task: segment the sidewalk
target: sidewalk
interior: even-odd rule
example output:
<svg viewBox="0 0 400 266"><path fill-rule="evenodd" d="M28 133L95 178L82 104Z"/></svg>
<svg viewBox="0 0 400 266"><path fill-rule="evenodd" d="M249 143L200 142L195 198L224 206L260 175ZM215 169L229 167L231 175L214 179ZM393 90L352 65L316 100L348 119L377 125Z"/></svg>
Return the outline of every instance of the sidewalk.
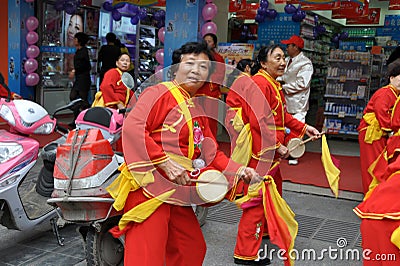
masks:
<svg viewBox="0 0 400 266"><path fill-rule="evenodd" d="M361 260L347 260L344 252L355 249L361 255L359 225L359 219L353 214L352 210L359 202L355 200L337 199L329 197L289 191L284 189L284 197L295 213L299 226L298 235L296 239L295 248L301 255L315 252L316 259L306 257L306 260L298 260L295 265L362 265ZM0 233L3 237L6 233L14 236L5 241L0 240L0 266L20 265L61 266L82 266L86 265L83 242L74 225L68 225L60 230L61 234L65 239L65 246L59 246L51 230L33 235L0 228ZM238 222L240 218L241 212L233 203L225 201L210 208L207 222L202 228L208 247L206 257L203 265L207 266L234 265L232 256L234 248ZM274 256L272 265L284 265L277 257L277 248L266 241L262 247ZM321 255L322 249L339 249L331 253L331 259L328 253ZM343 257L341 259L332 259L334 255Z"/></svg>

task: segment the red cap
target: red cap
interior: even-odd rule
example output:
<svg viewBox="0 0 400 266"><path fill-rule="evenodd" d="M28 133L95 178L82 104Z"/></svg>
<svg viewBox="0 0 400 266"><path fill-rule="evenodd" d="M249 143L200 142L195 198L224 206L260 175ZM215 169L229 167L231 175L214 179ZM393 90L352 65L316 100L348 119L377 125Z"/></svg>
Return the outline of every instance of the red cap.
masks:
<svg viewBox="0 0 400 266"><path fill-rule="evenodd" d="M282 40L281 43L284 44L293 44L300 48L301 49L305 48L304 47L304 40L300 37L296 35L292 35L290 39L286 40Z"/></svg>

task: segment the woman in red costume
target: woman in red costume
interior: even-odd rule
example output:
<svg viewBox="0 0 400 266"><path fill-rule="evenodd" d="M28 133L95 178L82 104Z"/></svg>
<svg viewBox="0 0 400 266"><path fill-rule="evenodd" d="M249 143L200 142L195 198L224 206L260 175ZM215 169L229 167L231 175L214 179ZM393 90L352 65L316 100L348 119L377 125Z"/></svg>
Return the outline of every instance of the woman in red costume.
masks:
<svg viewBox="0 0 400 266"><path fill-rule="evenodd" d="M202 86L212 71L210 67L211 54L206 45L201 43L188 43L173 52L171 69L174 80L146 88L124 122L123 131L123 140L126 168L122 169L122 173L108 190L115 199L115 208L125 210L118 226L111 231L115 237L125 234L125 265L158 266L202 265L206 251L206 245L198 222L190 204L202 204L189 177L194 178L192 168L199 168L203 171L210 169L221 171L226 177L232 187L242 178L248 183L253 177L259 180L254 169L242 166L230 160L219 150L215 139L209 128L208 119L196 101L195 93ZM202 159L206 167L195 166L195 159Z"/></svg>
<svg viewBox="0 0 400 266"><path fill-rule="evenodd" d="M205 83L201 88L197 91L196 96L204 96L210 99L204 99L202 105L203 103L204 108L210 115L209 123L211 130L215 137L217 136L218 122L218 106L221 99L221 87L223 84L225 76L225 62L223 57L216 51L218 40L216 35L212 33L208 33L203 36L203 40L207 43L208 47L211 51L214 63L213 63L215 71L210 75L209 80L210 82Z"/></svg>
<svg viewBox="0 0 400 266"><path fill-rule="evenodd" d="M312 126L302 123L286 112L284 95L280 83L276 81L277 77L283 75L285 67L285 54L278 44L260 48L257 60L259 71L252 78L252 82L235 82L230 89L236 92L236 99L230 98L226 100L232 109L241 110L241 118L245 126L249 122L252 139L252 153L248 165L253 168L262 175L270 174L275 181L278 191L282 196L282 179L279 167L280 160L289 156L286 145L289 139L295 137L301 138L305 135L319 137L321 133ZM266 222L262 202L260 204L243 209L243 213L239 224L237 240L234 255L235 264L250 265L266 265L270 263L268 258L257 260L258 252L264 233ZM262 134L263 130L269 132L274 134ZM267 140L273 135L272 141Z"/></svg>
<svg viewBox="0 0 400 266"><path fill-rule="evenodd" d="M399 132L400 126L400 108L399 101L397 99L391 120L393 129L395 131L394 135L388 138L387 145L387 152L388 164L382 177L382 182L373 188L366 196L363 202L354 209L354 213L362 219L360 228L362 237L362 247L364 251L363 264L367 266L370 265L399 265L400 259L400 201L397 199L400 192L400 158L399 154L400 148L400 136ZM394 79L400 81L400 77L398 74Z"/></svg>
<svg viewBox="0 0 400 266"><path fill-rule="evenodd" d="M126 107L130 99L133 95L133 92L124 85L121 79L122 73L128 71L130 67L131 61L129 54L123 53L117 58L116 64L116 68L111 69L106 72L100 87L104 101L105 106L117 109L122 109Z"/></svg>
<svg viewBox="0 0 400 266"><path fill-rule="evenodd" d="M375 92L369 101L364 111L363 119L360 122L358 129L359 133L358 140L359 140L360 152L363 155L360 161L362 178L363 190L364 194L368 192L373 177L368 170L371 165L379 156L383 151L386 146L389 133L392 131L391 120L392 110L400 92L400 61L396 60L388 66L388 75L390 82L388 85L381 88ZM386 167L379 166L383 169ZM379 176L375 177L379 180ZM379 172L379 169L374 171Z"/></svg>

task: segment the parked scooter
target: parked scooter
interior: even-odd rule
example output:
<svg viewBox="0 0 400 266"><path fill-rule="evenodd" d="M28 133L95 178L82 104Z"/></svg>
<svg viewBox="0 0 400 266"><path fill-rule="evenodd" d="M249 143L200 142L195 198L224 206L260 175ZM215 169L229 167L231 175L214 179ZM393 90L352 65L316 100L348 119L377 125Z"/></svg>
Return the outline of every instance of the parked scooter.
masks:
<svg viewBox="0 0 400 266"><path fill-rule="evenodd" d="M72 102L65 106L58 108L51 117L44 108L35 102L21 99L17 100L11 100L11 91L5 83L4 78L0 72L0 83L8 92L8 98L0 98L0 116L6 121L9 126L9 131L0 129L0 224L10 229L23 230L29 230L38 225L48 221L52 221L53 229L58 233L56 224L57 214L56 210L46 204L47 198L40 195L35 191L36 177L31 171L38 159L39 147L39 142L29 136L32 135L48 135L54 132L58 128L54 115L60 111L70 109L81 102L81 98Z"/></svg>
<svg viewBox="0 0 400 266"><path fill-rule="evenodd" d="M117 225L122 213L115 211L112 205L114 200L105 189L120 175L118 168L124 161L123 157L112 150L112 144L120 138L122 127L123 115L114 109L95 107L84 111L76 118L76 130L71 131L66 139L65 143L58 144L54 170L54 190L51 198L46 202L61 209L61 215L63 219L80 224L80 231L85 241L86 260L88 265L123 265L124 249L124 239L115 239L108 231ZM200 224L204 224L207 213L207 208L199 206L194 206L194 211L198 216Z"/></svg>

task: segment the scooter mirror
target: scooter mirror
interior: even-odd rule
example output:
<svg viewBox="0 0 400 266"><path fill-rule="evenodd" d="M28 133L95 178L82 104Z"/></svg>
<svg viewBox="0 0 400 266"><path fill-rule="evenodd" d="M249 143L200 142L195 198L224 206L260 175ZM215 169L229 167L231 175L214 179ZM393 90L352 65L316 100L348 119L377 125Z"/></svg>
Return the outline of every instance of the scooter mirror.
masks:
<svg viewBox="0 0 400 266"><path fill-rule="evenodd" d="M55 114L63 110L65 110L70 109L70 110L74 109L75 106L79 105L84 101L80 98L73 100L69 103L68 104L61 107L60 107L54 111L53 116L53 118Z"/></svg>
<svg viewBox="0 0 400 266"><path fill-rule="evenodd" d="M129 73L125 72L124 72L121 77L121 79L124 85L129 89L133 89L135 85L134 79L133 78Z"/></svg>

